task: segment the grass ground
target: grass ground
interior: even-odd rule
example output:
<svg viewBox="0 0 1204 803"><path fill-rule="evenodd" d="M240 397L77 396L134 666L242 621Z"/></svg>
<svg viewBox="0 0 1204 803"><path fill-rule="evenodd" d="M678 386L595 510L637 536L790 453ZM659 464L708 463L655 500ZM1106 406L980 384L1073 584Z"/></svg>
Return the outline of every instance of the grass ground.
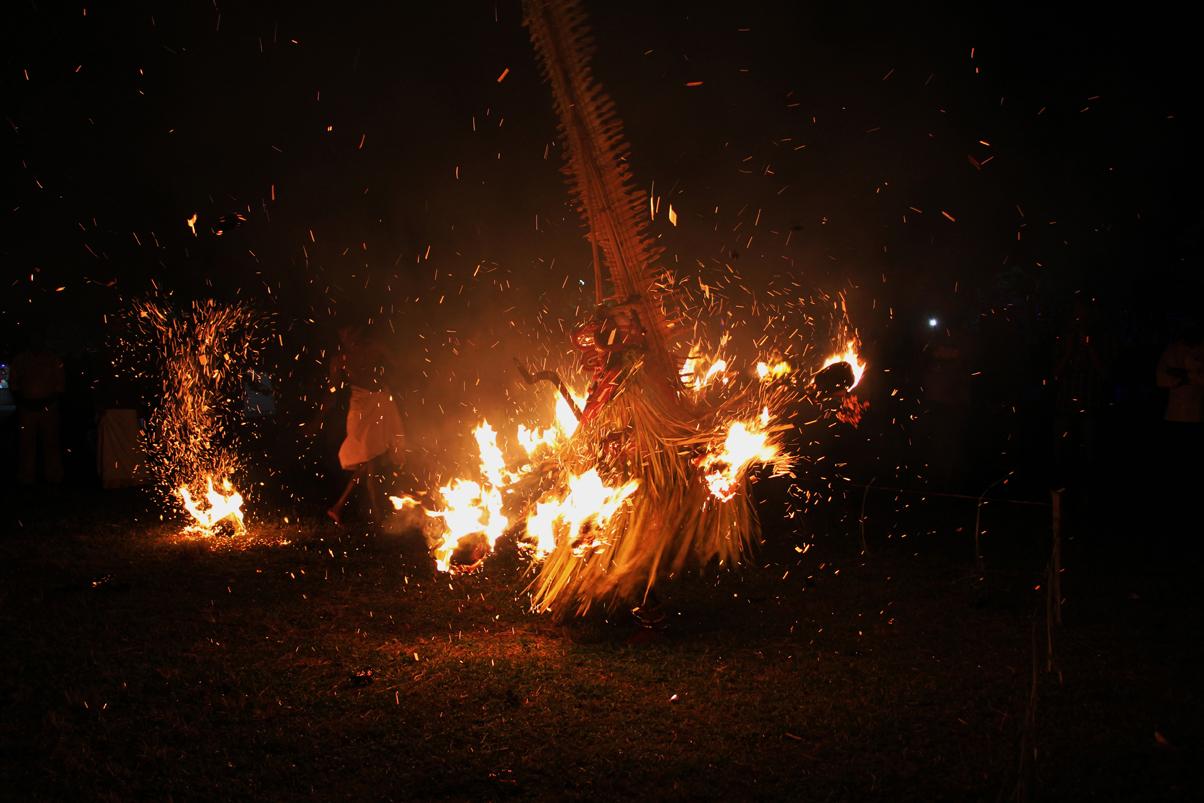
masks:
<svg viewBox="0 0 1204 803"><path fill-rule="evenodd" d="M11 799L617 799L996 800L1024 792L1045 799L1200 799L1200 614L1190 572L1067 557L1065 625L1055 635L1056 672L1038 674L1034 727L1024 727L1032 699L1034 657L1045 670L1042 574L1048 549L1046 512L991 513L987 581L975 579L970 554L973 507L870 505L870 554L858 555L855 517L812 522L805 555L794 537L770 528L758 568L670 582L664 591L672 625L663 632L644 631L621 617L559 625L526 612L520 566L500 558L482 575L450 581L432 576L413 540L313 524L259 523L247 544L180 539L134 496L75 493L65 498L23 501L0 547L0 771ZM1035 762L1021 761L1024 743L1036 747Z"/></svg>

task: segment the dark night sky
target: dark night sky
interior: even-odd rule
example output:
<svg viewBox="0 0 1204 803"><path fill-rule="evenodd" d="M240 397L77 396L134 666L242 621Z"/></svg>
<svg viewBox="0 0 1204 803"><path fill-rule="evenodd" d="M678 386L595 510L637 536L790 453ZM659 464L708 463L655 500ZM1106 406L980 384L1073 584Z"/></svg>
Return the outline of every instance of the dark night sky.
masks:
<svg viewBox="0 0 1204 803"><path fill-rule="evenodd" d="M0 251L6 287L0 306L0 340L40 317L62 325L65 349L102 341L102 318L157 284L182 296L244 297L277 314L289 356L322 343L332 310L360 314L382 310L403 343L421 342L432 371L466 353L488 356L456 372L468 409L479 402L468 390L546 334L585 297L571 282L589 275L589 253L560 177L550 94L538 80L516 0L427 4L281 3L232 4L187 0L173 3L11 4L5 29L3 153L9 197ZM848 290L854 320L871 343L906 339L906 329L931 313L970 321L994 316L1018 330L1058 314L1075 288L1099 295L1108 314L1157 336L1168 305L1193 311L1199 303L1196 70L1184 19L1154 5L1122 12L1030 11L967 3L949 13L893 4L874 10L828 4L640 2L589 3L599 47L596 68L626 122L637 178L664 198L655 226L681 270L732 263L754 287L781 273L816 291ZM237 212L247 221L217 237L212 227ZM1038 364L1050 349L1037 340L1029 357ZM681 217L676 229L665 220L668 201ZM197 238L184 221L199 214Z"/></svg>

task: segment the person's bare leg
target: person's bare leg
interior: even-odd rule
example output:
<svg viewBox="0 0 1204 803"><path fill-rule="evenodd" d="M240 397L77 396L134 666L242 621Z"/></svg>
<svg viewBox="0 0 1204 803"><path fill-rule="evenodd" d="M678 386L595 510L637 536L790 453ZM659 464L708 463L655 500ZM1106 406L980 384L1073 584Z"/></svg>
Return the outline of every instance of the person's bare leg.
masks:
<svg viewBox="0 0 1204 803"><path fill-rule="evenodd" d="M367 471L368 464L364 463L357 467L350 477L346 486L341 495L335 503L327 512L328 517L337 524L342 524L341 515L343 510L355 487Z"/></svg>
<svg viewBox="0 0 1204 803"><path fill-rule="evenodd" d="M383 485L382 474L384 470L384 461L378 457L370 463L371 467L366 473L365 477L369 509L369 520L373 522L381 522L385 515Z"/></svg>
<svg viewBox="0 0 1204 803"><path fill-rule="evenodd" d="M38 421L36 412L21 409L18 413L18 446L19 458L18 481L21 486L30 486L35 483L37 476Z"/></svg>
<svg viewBox="0 0 1204 803"><path fill-rule="evenodd" d="M40 438L43 454L45 477L48 483L56 485L62 482L64 473L63 466L60 433L60 415L57 407L53 407L43 413L43 417L40 423Z"/></svg>

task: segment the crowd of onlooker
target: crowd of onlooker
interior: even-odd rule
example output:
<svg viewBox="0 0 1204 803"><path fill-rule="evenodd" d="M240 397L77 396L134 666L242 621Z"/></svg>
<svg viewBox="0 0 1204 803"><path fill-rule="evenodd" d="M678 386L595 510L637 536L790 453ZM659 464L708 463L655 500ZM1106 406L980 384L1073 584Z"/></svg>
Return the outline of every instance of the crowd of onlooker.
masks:
<svg viewBox="0 0 1204 803"><path fill-rule="evenodd" d="M18 338L18 345L0 346L0 446L6 458L0 466L0 479L7 487L53 489L63 484L112 488L143 484L147 479L142 435L153 400L153 388L142 387L113 367L109 354L101 348L74 348L46 337L42 331L31 329ZM244 378L244 400L248 417L270 416L274 412L275 392L269 378L255 373Z"/></svg>
<svg viewBox="0 0 1204 803"><path fill-rule="evenodd" d="M1038 344L1024 343L1024 326L1004 327L999 338L975 325L939 326L918 350L922 357L911 370L918 408L903 455L913 473L928 490L977 496L1001 477L1010 476L1009 489L996 495L1041 500L1047 490L1062 490L1066 521L1075 530L1146 543L1158 538L1174 540L1192 516L1189 503L1204 474L1204 343L1198 321L1187 315L1165 319L1160 326L1139 325L1131 317L1108 310L1086 295L1075 295ZM1015 338L1011 355L1008 337Z"/></svg>

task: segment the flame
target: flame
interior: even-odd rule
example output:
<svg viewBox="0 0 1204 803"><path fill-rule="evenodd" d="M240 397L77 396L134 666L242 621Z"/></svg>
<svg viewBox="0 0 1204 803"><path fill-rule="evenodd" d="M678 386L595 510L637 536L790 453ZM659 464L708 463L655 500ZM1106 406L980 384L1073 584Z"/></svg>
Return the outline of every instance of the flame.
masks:
<svg viewBox="0 0 1204 803"><path fill-rule="evenodd" d="M762 361L757 363L756 372L760 380L764 382L775 380L790 373L792 369L788 362L780 361L769 363Z"/></svg>
<svg viewBox="0 0 1204 803"><path fill-rule="evenodd" d="M389 499L395 510L402 510L411 507L421 507L422 503L420 501L409 496L401 496L389 495Z"/></svg>
<svg viewBox="0 0 1204 803"><path fill-rule="evenodd" d="M703 388L709 383L712 377L727 370L727 362L723 359L717 359L707 370L703 376L701 381Z"/></svg>
<svg viewBox="0 0 1204 803"><path fill-rule="evenodd" d="M576 413L560 393L556 394L555 423L552 427L542 429L536 426L530 427L520 424L516 433L517 440L529 457L533 457L538 450L544 447L555 448L563 441L570 439L576 431L579 424ZM579 409L585 405L587 398L569 390Z"/></svg>
<svg viewBox="0 0 1204 803"><path fill-rule="evenodd" d="M444 528L441 542L434 549L438 571L449 572L452 554L461 540L470 535L483 534L490 551L510 523L502 511L502 495L500 489L469 480L457 478L448 485L438 489L446 505L442 510L426 511L426 515L442 520Z"/></svg>
<svg viewBox="0 0 1204 803"><path fill-rule="evenodd" d="M424 510L426 516L440 520L442 527L433 549L438 571L451 571L453 554L462 540L470 536L483 536L489 553L511 522L503 512L503 490L530 470L530 466L522 467L516 472L507 469L496 431L487 421L483 421L473 432L480 459L478 481L459 477L438 489L443 502L440 510ZM619 488L605 486L596 469L569 478L569 491L563 498L540 501L528 521L528 531L535 542L535 553L540 556L547 554L557 543L557 533L563 533L577 542L585 534L604 525L639 485L634 480ZM578 425L576 415L563 397L557 396L555 425L547 428L518 426L516 439L529 456L544 447L555 448L572 436ZM390 496L394 508L420 507L422 503L410 496ZM580 404L586 400L573 392L573 398Z"/></svg>
<svg viewBox="0 0 1204 803"><path fill-rule="evenodd" d="M779 455L779 447L770 441L768 432L769 418L768 408L764 408L758 422L735 421L729 427L721 452L708 452L702 459L701 466L706 473L705 478L713 496L723 501L728 501L736 495L738 483L753 461L767 463L775 461Z"/></svg>
<svg viewBox="0 0 1204 803"><path fill-rule="evenodd" d="M503 477L506 471L504 456L497 444L497 433L486 420L474 430L474 437L477 443L481 461L481 473L494 486L501 486L505 484Z"/></svg>
<svg viewBox="0 0 1204 803"><path fill-rule="evenodd" d="M866 365L861 361L857 349L857 344L855 340L847 340L843 353L836 353L828 357L821 369L825 369L832 365L842 362L848 363L853 373L854 381L848 390L855 388L860 381L866 369Z"/></svg>
<svg viewBox="0 0 1204 803"><path fill-rule="evenodd" d="M632 480L617 488L606 485L596 469L591 469L583 474L569 476L569 492L561 499L537 502L535 511L527 519L527 536L534 541L532 547L537 558L543 558L560 543L568 542L577 550L585 551L597 547L599 533L623 504L639 487L638 480Z"/></svg>
<svg viewBox="0 0 1204 803"><path fill-rule="evenodd" d="M217 526L227 519L237 533L245 532L245 527L242 509L243 497L234 489L228 477L221 482L221 492L215 488L212 474L206 478L207 489L205 493L206 508L202 508L200 502L192 497L189 487L185 485L178 487L177 492L185 509L192 517L195 522L186 529L208 535L215 534Z"/></svg>
<svg viewBox="0 0 1204 803"><path fill-rule="evenodd" d="M558 393L556 399L556 426L562 434L565 439L570 438L576 432L579 422L576 414L566 400ZM587 401L587 397L570 390L570 393L579 409L583 408Z"/></svg>
<svg viewBox="0 0 1204 803"><path fill-rule="evenodd" d="M242 498L227 479L239 472L238 440L235 425L239 420L238 406L228 403L244 391L243 375L250 365L259 340L256 315L247 307L200 300L183 309L158 301L135 302L136 325L126 346L139 352L151 343L157 346L155 359L144 367L133 366L140 376L156 376L162 383L146 432L148 467L166 498L179 498L192 520L185 532L212 534L217 525L243 532Z"/></svg>
<svg viewBox="0 0 1204 803"><path fill-rule="evenodd" d="M521 424L517 428L516 436L518 441L529 457L533 456L541 447L553 447L559 439L559 434L556 426L541 430L537 428L529 428Z"/></svg>
<svg viewBox="0 0 1204 803"><path fill-rule="evenodd" d="M697 392L705 389L714 377L719 375L724 384L726 384L726 377L722 375L726 372L728 365L725 359L717 356L704 371L702 367L704 360L700 357L691 357L685 360L679 374L682 381L687 387Z"/></svg>
<svg viewBox="0 0 1204 803"><path fill-rule="evenodd" d="M497 433L486 420L473 431L480 457L481 482L459 478L438 489L444 504L442 510L425 510L426 516L442 519L443 531L434 550L438 570L445 572L450 570L452 555L460 541L467 536L482 534L490 551L498 539L505 531L510 521L502 512L503 505L502 488L518 476L507 472L503 455L497 444ZM408 497L390 497L396 510L410 504L420 504Z"/></svg>

